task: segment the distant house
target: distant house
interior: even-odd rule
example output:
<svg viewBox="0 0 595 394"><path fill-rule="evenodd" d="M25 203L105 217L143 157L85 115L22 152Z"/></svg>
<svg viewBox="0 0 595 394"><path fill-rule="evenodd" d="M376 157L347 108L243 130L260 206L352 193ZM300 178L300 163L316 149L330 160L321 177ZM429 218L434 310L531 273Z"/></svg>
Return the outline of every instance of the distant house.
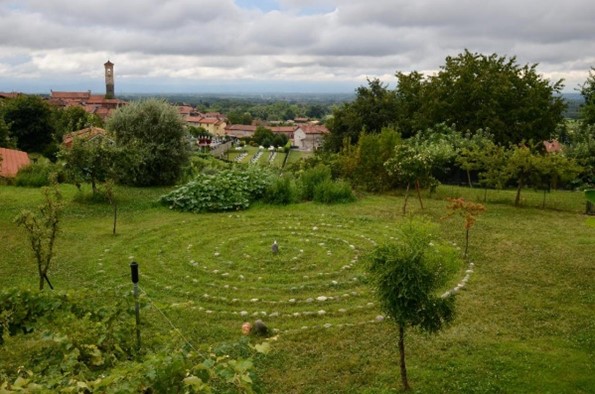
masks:
<svg viewBox="0 0 595 394"><path fill-rule="evenodd" d="M25 166L31 164L27 153L22 151L4 148L0 148L0 178L14 178L17 174L20 169Z"/></svg>
<svg viewBox="0 0 595 394"><path fill-rule="evenodd" d="M217 136L221 136L225 135L226 125L227 127L227 122L225 118L209 117L200 114L198 115L188 115L184 117L187 124L193 126L197 127L201 127L205 129L210 133Z"/></svg>
<svg viewBox="0 0 595 394"><path fill-rule="evenodd" d="M198 111L193 107L188 105L179 105L178 107L177 105L178 112L180 115L184 117L193 115L196 116L198 115Z"/></svg>
<svg viewBox="0 0 595 394"><path fill-rule="evenodd" d="M75 139L80 139L84 141L90 141L99 138L104 137L108 132L104 129L96 127L89 127L84 129L77 131L65 134L63 138L63 143L67 148L71 148L73 144Z"/></svg>
<svg viewBox="0 0 595 394"><path fill-rule="evenodd" d="M324 136L328 134L329 130L324 126L320 125L306 124L299 126L294 135L293 141L293 145L299 149L308 151L312 151L316 149L322 145L324 138Z"/></svg>
<svg viewBox="0 0 595 394"><path fill-rule="evenodd" d="M293 140L294 138L294 134L298 128L298 126L277 126L268 128L275 134L282 134L286 135L289 140Z"/></svg>
<svg viewBox="0 0 595 394"><path fill-rule="evenodd" d="M241 125L237 124L235 125L230 125L225 128L224 135L237 138L243 138L252 137L258 126L250 125Z"/></svg>

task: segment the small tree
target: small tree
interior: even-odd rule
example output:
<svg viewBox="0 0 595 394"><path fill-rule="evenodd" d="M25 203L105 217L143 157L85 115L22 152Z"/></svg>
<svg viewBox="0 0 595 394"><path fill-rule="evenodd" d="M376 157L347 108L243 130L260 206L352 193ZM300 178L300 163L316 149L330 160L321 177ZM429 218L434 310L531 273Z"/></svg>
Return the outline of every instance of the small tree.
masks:
<svg viewBox="0 0 595 394"><path fill-rule="evenodd" d="M517 182L517 191L515 199L515 206L519 206L520 202L521 192L524 187L537 177L538 162L538 158L531 152L530 148L524 145L521 145L514 148L506 166L506 171L510 178Z"/></svg>
<svg viewBox="0 0 595 394"><path fill-rule="evenodd" d="M485 205L466 201L462 198L448 198L450 205L446 206L449 212L447 217L458 214L464 218L465 236L465 241L464 258L466 259L468 254L469 236L470 229L472 228L476 221L477 216L485 211Z"/></svg>
<svg viewBox="0 0 595 394"><path fill-rule="evenodd" d="M95 138L97 139L87 141L76 139L71 148L63 148L60 154L61 158L65 161L65 169L67 173L77 186L82 182L87 182L91 183L93 195L97 194L97 183L104 182L109 178L113 178L115 173L115 161L117 157L116 148L113 142L107 138Z"/></svg>
<svg viewBox="0 0 595 394"><path fill-rule="evenodd" d="M39 206L39 213L36 214L29 210L24 210L13 220L16 224L25 228L36 260L39 277L39 289L43 290L45 280L51 285L47 276L48 271L52 260L54 246L59 227L59 222L62 209L62 197L55 182L52 187L44 187L42 190L44 197L44 203Z"/></svg>
<svg viewBox="0 0 595 394"><path fill-rule="evenodd" d="M454 294L450 293L442 299L438 292L445 287L451 279L452 275L460 269L462 263L454 249L436 240L432 233L435 229L426 223L410 222L401 227L400 243L378 246L368 257L370 275L382 309L398 326L399 334L398 345L400 357L400 372L403 388L409 391L405 358L405 327L417 327L431 333L438 331L454 318Z"/></svg>
<svg viewBox="0 0 595 394"><path fill-rule="evenodd" d="M398 180L406 185L405 197L403 207L403 214L405 214L409 195L410 186L414 182L421 208L423 209L423 204L420 191L420 183L426 183L434 179L431 175L432 165L432 157L431 152L423 147L405 143L395 146L395 153L393 157L386 161L384 165L388 172Z"/></svg>

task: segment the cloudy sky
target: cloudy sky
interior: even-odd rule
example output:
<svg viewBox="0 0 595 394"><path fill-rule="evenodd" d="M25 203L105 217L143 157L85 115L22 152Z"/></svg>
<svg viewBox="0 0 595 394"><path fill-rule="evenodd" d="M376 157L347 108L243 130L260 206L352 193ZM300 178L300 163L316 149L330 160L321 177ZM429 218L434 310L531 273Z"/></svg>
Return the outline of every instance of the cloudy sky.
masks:
<svg viewBox="0 0 595 394"><path fill-rule="evenodd" d="M547 78L565 80L565 91L572 91L587 78L590 67L595 65L595 0L216 0L0 0L0 91L48 92L52 90L104 90L103 65L108 59L115 64L116 93L153 92L351 92L370 78L378 77L394 85L396 70L433 73L443 64L446 56L456 56L466 48L473 52L515 56L520 64L539 63L538 72Z"/></svg>

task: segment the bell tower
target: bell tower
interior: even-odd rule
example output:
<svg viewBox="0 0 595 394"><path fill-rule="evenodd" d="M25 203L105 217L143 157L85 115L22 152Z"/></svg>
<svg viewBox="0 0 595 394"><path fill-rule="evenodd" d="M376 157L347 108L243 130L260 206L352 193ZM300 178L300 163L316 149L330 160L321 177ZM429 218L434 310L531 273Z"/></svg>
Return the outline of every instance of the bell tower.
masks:
<svg viewBox="0 0 595 394"><path fill-rule="evenodd" d="M105 69L105 75L106 91L105 98L108 99L115 98L114 82L114 78L113 67L115 65L108 60L104 65Z"/></svg>

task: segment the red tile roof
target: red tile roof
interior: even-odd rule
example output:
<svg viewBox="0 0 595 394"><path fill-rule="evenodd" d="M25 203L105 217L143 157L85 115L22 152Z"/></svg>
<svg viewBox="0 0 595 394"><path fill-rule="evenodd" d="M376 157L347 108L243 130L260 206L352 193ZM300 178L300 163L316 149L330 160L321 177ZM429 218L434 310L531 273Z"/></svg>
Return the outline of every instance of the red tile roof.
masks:
<svg viewBox="0 0 595 394"><path fill-rule="evenodd" d="M95 137L99 135L104 135L107 133L104 129L96 127L90 127L81 130L66 134L63 138L63 143L66 147L70 148L72 145L75 139L82 139L86 141L90 140Z"/></svg>
<svg viewBox="0 0 595 394"><path fill-rule="evenodd" d="M15 98L17 97L22 94L18 92L0 92L0 98Z"/></svg>
<svg viewBox="0 0 595 394"><path fill-rule="evenodd" d="M249 131L254 132L257 128L257 126L249 125L244 125L237 124L233 125L230 125L225 128L226 131Z"/></svg>
<svg viewBox="0 0 595 394"><path fill-rule="evenodd" d="M269 127L270 130L274 133L291 133L295 132L298 128L297 126L279 126L275 127Z"/></svg>
<svg viewBox="0 0 595 394"><path fill-rule="evenodd" d="M56 98L70 100L84 100L88 99L91 95L91 91L90 90L85 92L69 92L53 91L52 89L51 94L51 98Z"/></svg>
<svg viewBox="0 0 595 394"><path fill-rule="evenodd" d="M300 127L304 132L306 134L325 134L329 133L329 131L325 126L321 125L301 125Z"/></svg>
<svg viewBox="0 0 595 394"><path fill-rule="evenodd" d="M10 178L15 177L19 170L21 168L31 163L26 152L4 148L0 148L0 155L1 159L0 168L0 177Z"/></svg>

